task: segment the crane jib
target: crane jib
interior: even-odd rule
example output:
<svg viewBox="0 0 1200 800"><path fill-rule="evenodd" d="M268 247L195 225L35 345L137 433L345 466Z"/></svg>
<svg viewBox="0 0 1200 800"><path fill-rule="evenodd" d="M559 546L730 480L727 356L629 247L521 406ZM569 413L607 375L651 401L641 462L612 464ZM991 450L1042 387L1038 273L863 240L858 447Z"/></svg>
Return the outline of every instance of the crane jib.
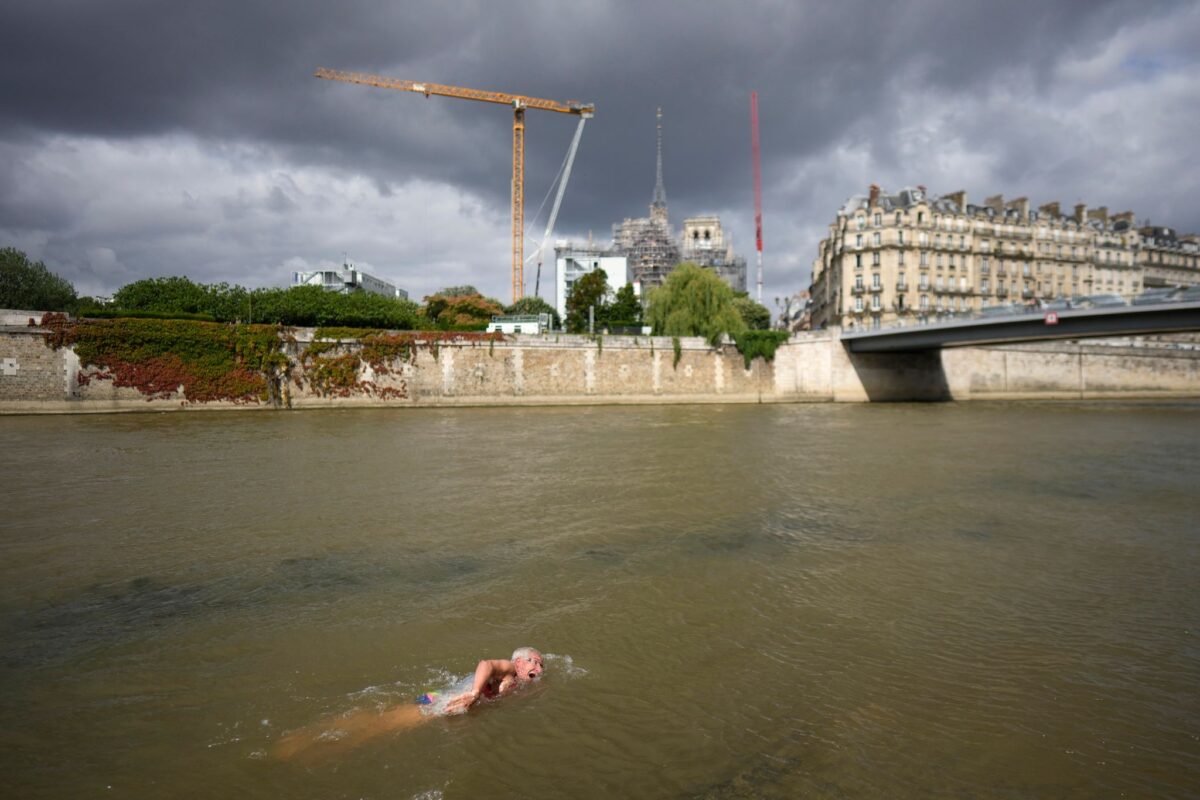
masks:
<svg viewBox="0 0 1200 800"><path fill-rule="evenodd" d="M524 114L527 108L573 114L581 117L581 121L594 115L595 107L591 104L582 104L574 100L565 103L516 95L444 85L414 82L370 74L332 70L323 67L316 69L315 76L319 78L420 93L428 97L434 94L508 105L514 109L513 130L512 226L512 285L514 302L523 296L524 274Z"/></svg>

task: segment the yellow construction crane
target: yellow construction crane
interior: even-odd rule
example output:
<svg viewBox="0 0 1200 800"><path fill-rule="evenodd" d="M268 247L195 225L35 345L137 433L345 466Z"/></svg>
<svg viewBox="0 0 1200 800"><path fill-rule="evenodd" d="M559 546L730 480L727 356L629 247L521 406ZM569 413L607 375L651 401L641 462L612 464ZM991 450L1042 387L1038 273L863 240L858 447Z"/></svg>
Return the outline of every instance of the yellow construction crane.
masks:
<svg viewBox="0 0 1200 800"><path fill-rule="evenodd" d="M514 302L523 296L524 241L524 113L527 108L577 115L586 119L594 115L594 105L574 101L560 102L518 95L429 83L422 83L368 74L319 68L314 75L318 78L421 93L426 96L439 95L508 105L514 109L513 134L512 220L512 289Z"/></svg>

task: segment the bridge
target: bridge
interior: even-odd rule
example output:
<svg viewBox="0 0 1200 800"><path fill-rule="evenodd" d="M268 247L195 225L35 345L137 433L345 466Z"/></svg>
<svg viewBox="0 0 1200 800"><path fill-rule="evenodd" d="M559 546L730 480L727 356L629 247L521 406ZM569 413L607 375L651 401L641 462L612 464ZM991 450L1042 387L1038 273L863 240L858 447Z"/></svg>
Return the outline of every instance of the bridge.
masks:
<svg viewBox="0 0 1200 800"><path fill-rule="evenodd" d="M1074 339L1200 331L1200 301L1073 309L1051 311L1042 309L991 317L984 316L915 326L843 332L840 339L851 353L890 353L930 351L950 347L1041 341L1057 339Z"/></svg>

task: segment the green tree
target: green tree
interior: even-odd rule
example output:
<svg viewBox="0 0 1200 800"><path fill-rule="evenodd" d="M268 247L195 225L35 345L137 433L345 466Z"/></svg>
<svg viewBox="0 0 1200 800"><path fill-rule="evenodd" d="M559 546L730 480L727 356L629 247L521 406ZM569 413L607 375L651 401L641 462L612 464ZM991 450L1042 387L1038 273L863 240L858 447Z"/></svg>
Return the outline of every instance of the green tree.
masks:
<svg viewBox="0 0 1200 800"><path fill-rule="evenodd" d="M76 291L71 283L48 270L42 262L31 262L25 253L14 248L2 248L0 252L0 308L52 311L64 311L73 310L77 301Z"/></svg>
<svg viewBox="0 0 1200 800"><path fill-rule="evenodd" d="M749 330L769 330L771 323L771 313L769 309L751 299L747 293L735 293L734 306Z"/></svg>
<svg viewBox="0 0 1200 800"><path fill-rule="evenodd" d="M631 283L626 283L617 293L614 301L607 310L606 322L616 325L628 325L635 326L641 324L643 313L641 304Z"/></svg>
<svg viewBox="0 0 1200 800"><path fill-rule="evenodd" d="M651 291L647 299L646 319L652 327L654 335L685 336L702 336L715 345L723 333L735 335L747 330L747 326L734 305L734 294L731 288L712 271L690 263L683 263L670 273L662 286Z"/></svg>
<svg viewBox="0 0 1200 800"><path fill-rule="evenodd" d="M142 279L121 287L113 296L113 307L125 310L167 313L179 312L188 313L213 313L213 294L207 287L193 282L185 276Z"/></svg>
<svg viewBox="0 0 1200 800"><path fill-rule="evenodd" d="M589 308L595 307L594 319L598 325L607 318L607 308L605 300L610 290L606 272L602 269L595 269L576 280L567 296L565 305L567 314L566 327L569 332L577 333L588 332Z"/></svg>
<svg viewBox="0 0 1200 800"><path fill-rule="evenodd" d="M550 314L555 328L561 327L561 321L556 309L545 300L539 297L531 296L521 298L505 308L505 313L509 315L527 315Z"/></svg>
<svg viewBox="0 0 1200 800"><path fill-rule="evenodd" d="M399 330L414 329L418 324L418 306L412 302L361 291L347 293L331 292L317 286L248 289L223 283L212 285L195 284L184 276L140 280L123 287L114 295L113 305L116 310L173 314L207 314L217 321L269 323L300 326L334 326L380 328Z"/></svg>

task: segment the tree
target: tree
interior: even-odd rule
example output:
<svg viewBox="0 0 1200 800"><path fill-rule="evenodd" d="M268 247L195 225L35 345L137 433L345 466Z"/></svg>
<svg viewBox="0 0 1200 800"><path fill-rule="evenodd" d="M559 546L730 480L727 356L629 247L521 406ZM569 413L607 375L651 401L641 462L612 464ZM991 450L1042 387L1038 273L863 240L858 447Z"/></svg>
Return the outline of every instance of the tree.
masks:
<svg viewBox="0 0 1200 800"><path fill-rule="evenodd" d="M605 300L610 290L607 280L607 273L602 269L596 269L579 278L574 284L566 300L566 327L569 332L578 333L588 331L589 309L595 307L595 320L601 323L606 316L606 307Z"/></svg>
<svg viewBox="0 0 1200 800"><path fill-rule="evenodd" d="M769 330L771 323L771 313L769 309L751 299L747 293L736 293L734 301L734 306L745 323L747 328L751 330Z"/></svg>
<svg viewBox="0 0 1200 800"><path fill-rule="evenodd" d="M122 287L113 295L113 304L117 309L166 313L213 313L212 292L206 287L195 283L184 276L140 279Z"/></svg>
<svg viewBox="0 0 1200 800"><path fill-rule="evenodd" d="M425 305L422 311L425 317L439 329L480 329L486 327L492 316L504 313L504 308L497 300L483 296L469 286L452 287L425 298ZM448 292L464 290L469 289L471 293L457 294L448 294Z"/></svg>
<svg viewBox="0 0 1200 800"><path fill-rule="evenodd" d="M646 315L655 335L684 336L702 336L715 345L723 333L735 335L748 329L745 322L734 306L734 292L715 272L690 263L683 263L670 273L663 285L649 293Z"/></svg>
<svg viewBox="0 0 1200 800"><path fill-rule="evenodd" d="M31 262L25 253L14 248L2 248L0 252L0 308L57 311L73 310L77 301L76 291L71 283L48 270L42 262Z"/></svg>
<svg viewBox="0 0 1200 800"><path fill-rule="evenodd" d="M505 313L509 315L529 315L550 314L555 328L561 327L561 321L556 309L543 299L535 296L525 296L505 308Z"/></svg>
<svg viewBox="0 0 1200 800"><path fill-rule="evenodd" d="M605 322L615 325L637 326L641 324L643 315L641 303L634 291L632 284L628 283L617 292L615 301L608 307Z"/></svg>

